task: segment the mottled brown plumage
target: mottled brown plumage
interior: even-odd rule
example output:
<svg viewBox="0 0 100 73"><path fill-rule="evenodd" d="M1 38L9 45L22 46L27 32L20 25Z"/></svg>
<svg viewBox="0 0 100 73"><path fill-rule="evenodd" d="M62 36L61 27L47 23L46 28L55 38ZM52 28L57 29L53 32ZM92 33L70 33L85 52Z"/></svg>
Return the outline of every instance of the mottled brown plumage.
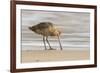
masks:
<svg viewBox="0 0 100 73"><path fill-rule="evenodd" d="M45 42L46 40L50 48L50 50L54 49L53 48L52 49L48 40L48 36L57 36L59 41L61 51L62 49L61 43L59 37L61 33L53 24L54 23L48 22L42 22L38 24L28 28L30 29L30 30L34 32L43 36L43 40L45 48L45 51L47 49L46 46L46 42Z"/></svg>

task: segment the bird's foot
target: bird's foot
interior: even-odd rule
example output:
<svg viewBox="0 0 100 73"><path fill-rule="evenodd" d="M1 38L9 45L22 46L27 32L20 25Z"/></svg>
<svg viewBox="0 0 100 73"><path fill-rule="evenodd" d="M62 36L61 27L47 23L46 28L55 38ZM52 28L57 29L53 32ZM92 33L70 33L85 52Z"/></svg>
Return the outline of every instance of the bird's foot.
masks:
<svg viewBox="0 0 100 73"><path fill-rule="evenodd" d="M57 50L53 48L49 48L51 49L47 49L50 50Z"/></svg>
<svg viewBox="0 0 100 73"><path fill-rule="evenodd" d="M61 50L63 50L62 47Z"/></svg>

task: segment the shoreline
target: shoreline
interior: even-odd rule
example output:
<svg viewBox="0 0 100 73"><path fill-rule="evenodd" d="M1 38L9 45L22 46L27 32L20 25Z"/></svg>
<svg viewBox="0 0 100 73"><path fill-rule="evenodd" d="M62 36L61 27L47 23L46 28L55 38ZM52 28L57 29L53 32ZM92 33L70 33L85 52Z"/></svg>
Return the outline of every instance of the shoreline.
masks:
<svg viewBox="0 0 100 73"><path fill-rule="evenodd" d="M43 62L58 61L66 61L81 60L88 60L90 58L90 54L89 50L61 50L63 51L59 50L35 50L25 51L26 50L22 51L21 55L22 53L21 57L23 58L21 58L22 62L21 60L22 63L37 62Z"/></svg>

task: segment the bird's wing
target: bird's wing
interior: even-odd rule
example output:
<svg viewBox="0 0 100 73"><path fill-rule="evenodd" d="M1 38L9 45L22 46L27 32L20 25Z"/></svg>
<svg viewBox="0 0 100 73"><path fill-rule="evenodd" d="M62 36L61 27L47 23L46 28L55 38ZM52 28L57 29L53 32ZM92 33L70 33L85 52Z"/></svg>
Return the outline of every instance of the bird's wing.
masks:
<svg viewBox="0 0 100 73"><path fill-rule="evenodd" d="M40 23L37 25L39 29L44 29L54 26L50 23L48 23L44 22L45 23L41 22L43 23Z"/></svg>

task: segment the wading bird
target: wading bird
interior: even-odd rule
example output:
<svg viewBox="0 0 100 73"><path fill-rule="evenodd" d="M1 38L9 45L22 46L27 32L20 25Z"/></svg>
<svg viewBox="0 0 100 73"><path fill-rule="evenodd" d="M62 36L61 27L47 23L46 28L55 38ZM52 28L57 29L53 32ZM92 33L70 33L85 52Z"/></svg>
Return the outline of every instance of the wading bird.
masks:
<svg viewBox="0 0 100 73"><path fill-rule="evenodd" d="M43 41L45 49L46 50L47 50L46 43L47 42L50 48L49 50L53 50L53 49L50 45L48 38L48 36L56 36L57 37L59 42L60 48L62 51L62 46L60 41L60 37L59 37L61 33L53 24L54 23L48 22L42 22L38 24L28 28L30 29L30 30L34 32L43 36Z"/></svg>

